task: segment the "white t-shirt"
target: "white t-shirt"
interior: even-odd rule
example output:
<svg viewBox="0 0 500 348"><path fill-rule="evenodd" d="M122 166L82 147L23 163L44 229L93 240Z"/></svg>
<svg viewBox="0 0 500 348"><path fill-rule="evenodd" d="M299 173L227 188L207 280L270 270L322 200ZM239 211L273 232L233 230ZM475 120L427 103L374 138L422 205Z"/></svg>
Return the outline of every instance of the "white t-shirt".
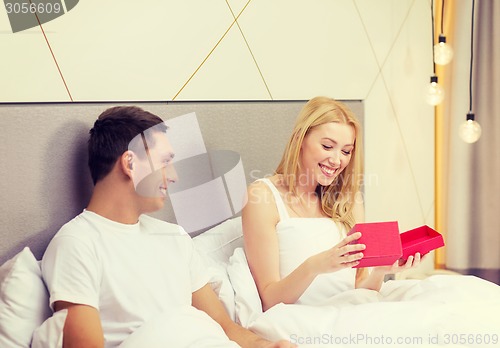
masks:
<svg viewBox="0 0 500 348"><path fill-rule="evenodd" d="M199 255L194 248L191 238L180 226L161 221L145 215L140 216L138 223L131 225L118 223L89 211L84 211L61 228L51 241L42 259L42 272L50 293L50 305L57 301L63 301L91 306L99 310L106 347L113 347L118 345L128 336L150 318L161 313L178 307L191 305L191 294L208 283L208 275Z"/></svg>

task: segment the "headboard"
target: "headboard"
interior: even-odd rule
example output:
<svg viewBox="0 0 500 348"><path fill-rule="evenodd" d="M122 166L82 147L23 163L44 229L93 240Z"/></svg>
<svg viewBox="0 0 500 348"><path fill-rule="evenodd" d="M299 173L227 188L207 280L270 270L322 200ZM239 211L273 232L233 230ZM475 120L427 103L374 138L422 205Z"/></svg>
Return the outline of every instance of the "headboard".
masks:
<svg viewBox="0 0 500 348"><path fill-rule="evenodd" d="M81 212L88 202L93 187L88 171L86 143L89 131L98 115L107 108L117 105L136 105L160 116L165 120L192 112L196 113L206 148L214 150L231 150L240 154L247 182L272 174L280 159L295 119L305 101L223 101L207 102L86 103L0 104L0 128L4 134L0 138L0 148L2 152L2 164L0 168L0 191L2 199L0 218L0 265L13 256L25 246L29 246L36 257L40 259L50 239L63 224ZM171 207L167 204L165 208L153 215L164 220L175 222ZM345 101L363 122L363 103L359 101Z"/></svg>

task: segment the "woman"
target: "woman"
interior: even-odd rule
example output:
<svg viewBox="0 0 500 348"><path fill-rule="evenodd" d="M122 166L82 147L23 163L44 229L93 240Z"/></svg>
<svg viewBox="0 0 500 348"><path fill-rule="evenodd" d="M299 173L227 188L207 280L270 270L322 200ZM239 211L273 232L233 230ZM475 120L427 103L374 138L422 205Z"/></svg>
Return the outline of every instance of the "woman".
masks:
<svg viewBox="0 0 500 348"><path fill-rule="evenodd" d="M355 242L362 235L358 231L346 237L346 233L358 222L363 222L363 205L359 189L362 172L362 150L360 125L355 116L344 104L327 97L315 97L304 106L297 119L293 131L275 175L255 182L248 189L248 202L242 213L245 253L260 296L264 311L279 303L321 304L333 296L355 287L379 290L386 274L419 265L420 255L411 256L403 266L374 267L370 272L366 269L353 269L362 257L365 246Z"/></svg>

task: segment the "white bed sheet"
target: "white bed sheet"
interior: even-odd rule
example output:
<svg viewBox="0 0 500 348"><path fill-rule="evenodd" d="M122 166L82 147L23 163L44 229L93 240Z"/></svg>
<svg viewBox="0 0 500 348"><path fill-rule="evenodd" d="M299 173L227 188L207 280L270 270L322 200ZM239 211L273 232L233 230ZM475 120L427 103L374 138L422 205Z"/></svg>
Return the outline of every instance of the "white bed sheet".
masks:
<svg viewBox="0 0 500 348"><path fill-rule="evenodd" d="M196 247L206 257L212 259L208 265L217 269L213 276L213 285L232 316L246 327L271 340L287 339L301 347L379 347L384 346L407 347L500 347L500 286L473 276L445 275L436 275L423 280L400 280L385 282L380 292L363 289L350 290L328 299L328 303L316 306L279 304L263 313L257 291L247 264L242 247L241 219L234 219L219 225L205 235L194 238ZM198 347L235 346L221 335L221 329L203 314L190 308L174 313L168 313L148 322L128 339L127 346L187 346L193 344ZM23 272L32 272L33 276L20 278L15 284L4 280L2 298L7 295L6 284L14 286L9 292L18 293L25 300L29 299L19 289L31 288L34 280L38 281L44 293L32 298L37 302L46 303L46 297L37 262L28 249L21 253L27 257L28 262L10 262L7 266L17 265ZM61 331L65 317L55 315L35 332L34 346L55 347L61 344ZM29 306L30 312L23 320L39 318L43 314L40 306ZM43 330L50 331L49 340L37 342L37 337ZM20 332L23 338L30 342L30 333ZM25 260L16 256L14 260Z"/></svg>
<svg viewBox="0 0 500 348"><path fill-rule="evenodd" d="M363 289L350 290L332 298L329 304L317 306L279 304L259 316L247 327L270 340L288 339L302 347L368 347L372 346L445 347L455 346L460 347L498 347L500 332L500 287L476 277L443 275L430 277L424 280L400 280L386 282L380 292Z"/></svg>
<svg viewBox="0 0 500 348"><path fill-rule="evenodd" d="M247 264L241 241L241 220L235 219L208 231L204 238L213 243L195 243L201 252L217 261L219 267L224 267L234 293L234 319L245 327L270 340L288 339L300 347L381 347L385 346L408 347L500 347L500 286L477 277L458 275L435 275L422 280L394 280L384 283L380 292L364 289L349 290L331 298L327 302L317 306L297 304L279 304L263 313L257 290ZM221 248L225 249L222 256L212 252Z"/></svg>

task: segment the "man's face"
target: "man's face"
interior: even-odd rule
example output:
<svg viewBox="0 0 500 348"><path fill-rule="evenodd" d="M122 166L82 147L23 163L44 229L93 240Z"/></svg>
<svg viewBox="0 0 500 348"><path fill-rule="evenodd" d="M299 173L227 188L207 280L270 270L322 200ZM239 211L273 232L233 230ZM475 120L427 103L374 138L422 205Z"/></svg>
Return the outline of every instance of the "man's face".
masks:
<svg viewBox="0 0 500 348"><path fill-rule="evenodd" d="M165 133L160 131L153 130L149 130L143 135L139 135L140 139L136 143L136 149L129 148L134 154L132 175L135 189L140 198L145 211L154 211L162 208L167 194L168 185L173 182L177 181L177 174L172 162L175 155L172 147Z"/></svg>

